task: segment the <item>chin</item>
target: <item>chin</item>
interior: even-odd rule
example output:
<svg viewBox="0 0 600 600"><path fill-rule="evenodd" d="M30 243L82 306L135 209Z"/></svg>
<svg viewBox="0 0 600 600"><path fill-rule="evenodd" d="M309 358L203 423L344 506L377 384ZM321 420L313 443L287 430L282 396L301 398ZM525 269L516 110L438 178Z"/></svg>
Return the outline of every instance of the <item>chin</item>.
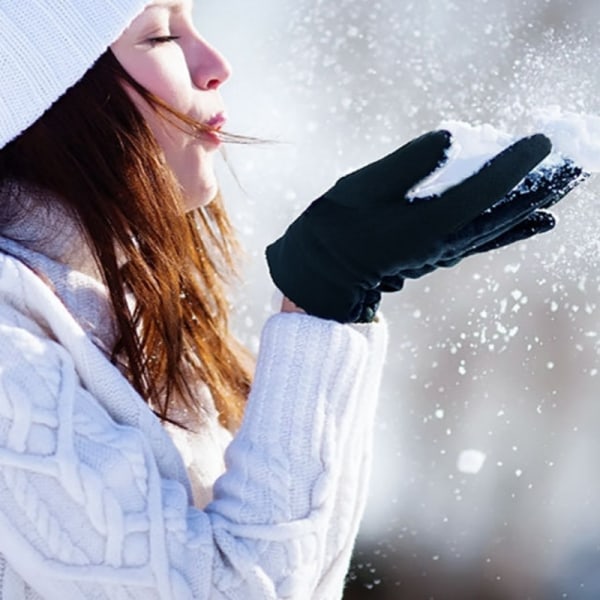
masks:
<svg viewBox="0 0 600 600"><path fill-rule="evenodd" d="M184 188L185 204L185 208L186 212L189 211L206 206L212 202L217 197L219 189L215 181L214 185L193 188L187 187Z"/></svg>

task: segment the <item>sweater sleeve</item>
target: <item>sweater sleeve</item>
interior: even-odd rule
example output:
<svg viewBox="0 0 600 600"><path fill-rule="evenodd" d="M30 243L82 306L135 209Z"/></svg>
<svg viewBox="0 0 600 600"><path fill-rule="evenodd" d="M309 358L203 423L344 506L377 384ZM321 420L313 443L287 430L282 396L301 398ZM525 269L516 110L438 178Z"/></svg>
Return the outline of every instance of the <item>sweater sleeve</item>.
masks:
<svg viewBox="0 0 600 600"><path fill-rule="evenodd" d="M160 473L150 441L135 427L119 425L80 381L73 356L43 331L28 323L15 309L3 308L0 319L0 552L31 589L45 599L226 599L338 598L362 507L374 402L365 390L376 386L383 355L384 324L362 330L301 315L276 315L264 327L255 380L243 424L227 452L227 471L215 485L215 499L203 512L191 506L185 485Z"/></svg>
<svg viewBox="0 0 600 600"><path fill-rule="evenodd" d="M256 538L262 539L265 572L276 584L273 595L278 598L340 598L359 522L363 512L369 472L373 423L382 364L387 341L385 324L352 328L302 315L274 316L264 330L253 391L240 434L234 439L227 453L228 471L217 483L214 502L207 509L227 518L224 535L235 543L252 522ZM277 491L266 501L272 506L265 511L264 490ZM291 563L285 564L285 555L294 557ZM238 472L234 465L244 467Z"/></svg>
<svg viewBox="0 0 600 600"><path fill-rule="evenodd" d="M339 480L336 486L335 506L329 526L325 549L326 566L312 598L341 598L344 584L361 519L365 510L372 464L374 424L383 365L387 347L387 326L380 315L378 326L354 325L353 327L362 333L368 341L369 349L364 375L357 393L361 405L356 412L351 443L344 451L339 471Z"/></svg>

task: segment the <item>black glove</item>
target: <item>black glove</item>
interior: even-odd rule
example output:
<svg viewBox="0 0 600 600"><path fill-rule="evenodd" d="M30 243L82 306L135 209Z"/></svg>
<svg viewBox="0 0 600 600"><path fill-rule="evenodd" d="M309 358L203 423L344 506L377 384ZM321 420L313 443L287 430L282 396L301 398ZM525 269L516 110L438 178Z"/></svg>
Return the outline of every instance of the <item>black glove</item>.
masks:
<svg viewBox="0 0 600 600"><path fill-rule="evenodd" d="M405 269L390 277L384 277L377 289L384 292L396 291L402 288L404 279L421 277L440 267L452 267L465 257L496 249L528 238L536 234L551 230L555 225L555 218L544 210L555 204L590 175L568 159L564 159L560 162L540 168L527 175L521 184L510 192L506 197L461 229L447 240L443 252L434 263L424 265L417 269Z"/></svg>
<svg viewBox="0 0 600 600"><path fill-rule="evenodd" d="M541 134L520 140L488 162L479 172L438 196L410 201L406 196L407 192L444 162L452 138L448 131L427 133L386 157L342 178L293 222L282 237L268 247L266 253L271 275L278 288L291 300L310 314L343 322L369 321L373 318L382 292L399 286L405 277L422 275L437 267L452 264L468 253L491 248L495 244L510 243L511 230L517 227L519 239L552 226L551 217L538 213L531 218L536 209L556 200L558 193L551 198L524 193L511 197L506 195L551 151L550 141Z"/></svg>

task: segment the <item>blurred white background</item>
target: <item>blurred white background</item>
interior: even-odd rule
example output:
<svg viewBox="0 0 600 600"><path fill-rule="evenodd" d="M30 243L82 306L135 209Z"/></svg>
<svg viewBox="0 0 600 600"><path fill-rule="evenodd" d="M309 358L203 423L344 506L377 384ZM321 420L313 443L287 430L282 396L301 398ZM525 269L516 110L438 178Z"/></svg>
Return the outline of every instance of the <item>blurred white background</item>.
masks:
<svg viewBox="0 0 600 600"><path fill-rule="evenodd" d="M378 421L376 460L369 507L357 548L349 598L600 598L600 480L596 463L600 454L600 258L600 179L592 178L554 210L560 221L554 232L406 284L404 291L385 298L384 311L391 328L391 345ZM274 141L268 145L228 147L229 160L238 180L224 167L221 174L225 197L248 253L236 324L244 341L255 349L262 322L271 314L271 288L262 251L302 209L344 173L382 156L445 118L490 123L515 133L527 126L524 114L534 105L558 104L566 110L600 114L599 34L600 4L595 0L259 0L196 0L196 19L201 32L230 58L235 73L223 90L229 110L229 131Z"/></svg>

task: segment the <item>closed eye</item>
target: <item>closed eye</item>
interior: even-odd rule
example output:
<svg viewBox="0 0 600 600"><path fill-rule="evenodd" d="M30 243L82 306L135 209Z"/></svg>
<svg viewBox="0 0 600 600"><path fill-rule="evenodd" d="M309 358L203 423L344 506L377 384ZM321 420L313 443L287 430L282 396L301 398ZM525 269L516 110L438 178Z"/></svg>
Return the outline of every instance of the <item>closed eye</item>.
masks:
<svg viewBox="0 0 600 600"><path fill-rule="evenodd" d="M150 45L154 47L154 46L171 42L179 40L181 36L166 35L168 36L160 36L149 38L147 41Z"/></svg>

